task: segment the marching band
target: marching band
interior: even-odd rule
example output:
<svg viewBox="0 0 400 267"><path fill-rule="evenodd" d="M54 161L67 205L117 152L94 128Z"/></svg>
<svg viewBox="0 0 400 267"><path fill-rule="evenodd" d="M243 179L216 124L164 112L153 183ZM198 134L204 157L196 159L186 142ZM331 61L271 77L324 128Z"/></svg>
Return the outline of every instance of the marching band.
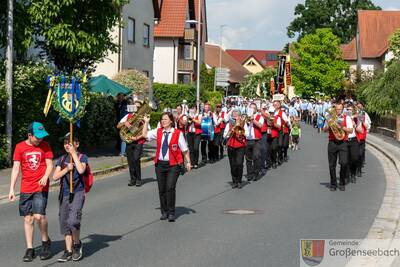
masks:
<svg viewBox="0 0 400 267"><path fill-rule="evenodd" d="M271 168L275 169L288 161L288 149L298 150L298 146L301 135L300 121L305 115L304 121L313 124L313 120L321 120L322 125L318 127L318 133L322 130L328 133L328 157L330 177L330 190L335 192L338 187L343 192L347 183L356 183L356 177L361 177L365 159L365 142L367 134L371 126L371 121L361 102L339 102L326 105L320 102L314 107L311 101L306 105L300 104L298 100L287 103L281 99L276 98L270 101L243 101L241 104L226 102L224 107L221 102L215 105L215 112L209 102L204 103L202 110L197 111L196 106L188 108L186 103L176 106L175 110L164 112L156 129L149 130L149 118L144 114L137 115L137 119L141 121L140 128L132 138L132 143L127 142L128 159L131 177L130 185L140 186L140 172L137 165L138 157L133 151L141 151L144 140L156 140L157 150L154 160L159 188L159 194L161 206L161 220L175 221L175 197L176 185L179 175L207 164L211 164L223 158L226 149L229 160L230 171L232 178L232 188L243 188L244 163L246 160L246 183L254 182L266 175L267 171ZM136 115L131 112L121 120L117 127L129 127L136 122L132 120ZM336 174L336 167L338 159L340 167L339 186ZM201 164L198 163L201 152ZM132 147L133 153L129 152Z"/></svg>

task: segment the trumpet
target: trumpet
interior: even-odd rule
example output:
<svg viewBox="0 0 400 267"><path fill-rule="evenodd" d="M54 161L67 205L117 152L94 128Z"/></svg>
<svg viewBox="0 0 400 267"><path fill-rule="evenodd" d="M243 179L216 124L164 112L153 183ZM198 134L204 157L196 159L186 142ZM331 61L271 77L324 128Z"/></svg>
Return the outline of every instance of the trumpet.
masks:
<svg viewBox="0 0 400 267"><path fill-rule="evenodd" d="M244 123L249 124L253 121L252 117L246 114L243 114L241 117L241 119Z"/></svg>

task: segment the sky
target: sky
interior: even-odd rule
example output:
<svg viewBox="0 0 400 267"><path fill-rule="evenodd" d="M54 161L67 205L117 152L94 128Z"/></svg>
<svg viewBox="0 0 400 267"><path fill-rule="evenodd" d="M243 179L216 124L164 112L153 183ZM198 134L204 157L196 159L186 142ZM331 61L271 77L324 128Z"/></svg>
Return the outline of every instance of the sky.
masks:
<svg viewBox="0 0 400 267"><path fill-rule="evenodd" d="M285 44L293 40L289 39L286 34L286 28L294 18L294 9L297 4L304 3L304 0L206 0L207 10L208 34L208 42L213 43L220 44L221 36L222 31L222 44L224 48L231 49L249 49L272 50L282 50ZM400 10L400 0L373 0L374 4L379 5L384 10Z"/></svg>

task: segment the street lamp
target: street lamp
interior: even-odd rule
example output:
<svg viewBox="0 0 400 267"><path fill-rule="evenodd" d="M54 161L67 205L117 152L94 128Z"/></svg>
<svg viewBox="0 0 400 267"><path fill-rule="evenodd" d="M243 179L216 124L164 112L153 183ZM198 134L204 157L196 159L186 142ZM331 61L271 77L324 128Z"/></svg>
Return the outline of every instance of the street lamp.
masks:
<svg viewBox="0 0 400 267"><path fill-rule="evenodd" d="M186 20L186 23L193 24L198 24L198 33L197 40L198 38L197 45L197 78L196 99L197 110L198 112L200 111L199 107L200 109L200 59L201 39L201 24L202 26L201 19L201 1L199 0L198 3L198 20Z"/></svg>

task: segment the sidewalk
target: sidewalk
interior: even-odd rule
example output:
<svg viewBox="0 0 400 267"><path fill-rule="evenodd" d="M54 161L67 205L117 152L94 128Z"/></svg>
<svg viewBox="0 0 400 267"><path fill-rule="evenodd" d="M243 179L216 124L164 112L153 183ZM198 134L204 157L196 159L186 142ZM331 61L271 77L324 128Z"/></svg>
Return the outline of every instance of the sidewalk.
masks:
<svg viewBox="0 0 400 267"><path fill-rule="evenodd" d="M94 176L103 174L119 170L123 168L127 167L127 158L114 154L116 155L98 156L93 156L89 155L89 163L92 170ZM11 175L11 168L6 169L0 169L0 201L8 197L10 179ZM144 145L142 160L144 162L151 161L155 155L156 143L153 141ZM16 187L16 193L19 193L20 181L18 179ZM51 180L51 185L57 184L59 183Z"/></svg>
<svg viewBox="0 0 400 267"><path fill-rule="evenodd" d="M395 165L400 175L400 142L399 142L392 138L385 136L373 133L369 133L367 137L367 144L374 146L375 148L386 155Z"/></svg>

